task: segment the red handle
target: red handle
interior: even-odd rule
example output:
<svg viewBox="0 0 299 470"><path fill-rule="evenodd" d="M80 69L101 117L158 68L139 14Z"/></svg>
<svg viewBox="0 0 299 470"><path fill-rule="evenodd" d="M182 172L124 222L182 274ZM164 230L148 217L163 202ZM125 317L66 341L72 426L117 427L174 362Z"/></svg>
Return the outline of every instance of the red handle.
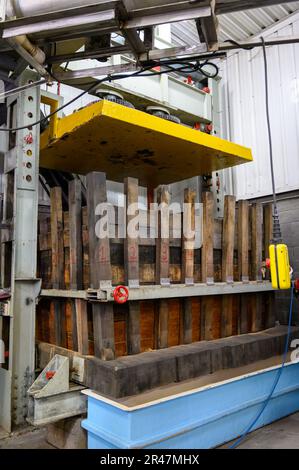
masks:
<svg viewBox="0 0 299 470"><path fill-rule="evenodd" d="M124 286L119 286L117 287L116 287L113 293L113 295L115 302L119 304L123 304L127 302L129 297L129 290Z"/></svg>

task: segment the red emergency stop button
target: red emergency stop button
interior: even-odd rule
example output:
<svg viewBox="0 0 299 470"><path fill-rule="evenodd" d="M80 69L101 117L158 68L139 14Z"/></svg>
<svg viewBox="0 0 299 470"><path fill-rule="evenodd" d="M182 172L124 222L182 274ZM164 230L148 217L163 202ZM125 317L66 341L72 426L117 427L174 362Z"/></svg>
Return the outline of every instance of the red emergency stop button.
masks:
<svg viewBox="0 0 299 470"><path fill-rule="evenodd" d="M129 290L124 286L119 286L117 287L116 287L113 293L113 295L115 302L119 304L123 304L127 302L129 297Z"/></svg>

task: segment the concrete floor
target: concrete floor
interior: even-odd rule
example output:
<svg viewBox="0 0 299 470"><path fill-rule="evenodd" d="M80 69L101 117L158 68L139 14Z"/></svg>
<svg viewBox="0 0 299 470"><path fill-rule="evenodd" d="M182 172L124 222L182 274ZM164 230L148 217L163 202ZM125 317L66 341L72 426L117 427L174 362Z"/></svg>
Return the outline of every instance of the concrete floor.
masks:
<svg viewBox="0 0 299 470"><path fill-rule="evenodd" d="M25 430L19 431L4 439L0 439L0 449L53 449L55 448L46 442L46 428L40 428L38 429L34 428L26 428Z"/></svg>
<svg viewBox="0 0 299 470"><path fill-rule="evenodd" d="M295 414L271 424L252 433L240 444L239 449L299 449L299 413ZM220 448L228 448L230 444L227 444Z"/></svg>
<svg viewBox="0 0 299 470"><path fill-rule="evenodd" d="M241 449L299 449L299 413L297 413L249 434L251 435L238 447ZM46 442L46 428L38 429L30 428L14 434L11 437L0 440L0 449L53 449L53 447ZM224 445L220 448L228 448L229 444Z"/></svg>

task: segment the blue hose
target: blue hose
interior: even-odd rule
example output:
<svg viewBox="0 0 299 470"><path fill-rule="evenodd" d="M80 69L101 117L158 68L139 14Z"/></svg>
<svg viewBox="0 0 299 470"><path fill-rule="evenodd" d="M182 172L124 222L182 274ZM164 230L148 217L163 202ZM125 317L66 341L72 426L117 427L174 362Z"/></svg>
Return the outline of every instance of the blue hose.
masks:
<svg viewBox="0 0 299 470"><path fill-rule="evenodd" d="M262 408L254 419L239 438L228 449L235 449L239 446L254 427L260 418L270 401L274 393L279 381L283 371L287 358L291 333L292 315L293 309L294 289L292 285L291 291L291 295L289 315L288 326L288 331L285 346L282 365L278 371L272 387L269 395L263 404Z"/></svg>

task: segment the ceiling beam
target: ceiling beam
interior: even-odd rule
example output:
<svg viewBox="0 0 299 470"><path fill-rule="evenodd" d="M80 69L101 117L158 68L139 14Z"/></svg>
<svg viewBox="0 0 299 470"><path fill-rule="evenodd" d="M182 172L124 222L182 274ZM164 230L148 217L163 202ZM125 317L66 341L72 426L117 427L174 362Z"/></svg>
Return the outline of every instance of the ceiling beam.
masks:
<svg viewBox="0 0 299 470"><path fill-rule="evenodd" d="M219 23L215 13L216 0L211 0L210 6L211 10L211 14L207 17L203 17L196 19L196 24L200 40L202 43L206 43L209 51L216 51L218 48L218 32L219 28L218 27Z"/></svg>
<svg viewBox="0 0 299 470"><path fill-rule="evenodd" d="M291 3L297 0L290 0L292 1L286 0L219 0L216 5L216 14L219 15L231 13L250 9L261 8L280 4L287 3Z"/></svg>

